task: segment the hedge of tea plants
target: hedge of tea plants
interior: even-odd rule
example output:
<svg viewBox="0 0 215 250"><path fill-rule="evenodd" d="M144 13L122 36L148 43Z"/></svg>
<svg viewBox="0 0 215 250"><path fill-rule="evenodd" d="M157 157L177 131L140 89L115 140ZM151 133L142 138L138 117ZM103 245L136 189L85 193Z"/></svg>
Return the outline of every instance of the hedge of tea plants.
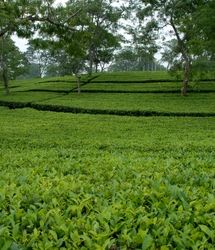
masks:
<svg viewBox="0 0 215 250"><path fill-rule="evenodd" d="M215 118L165 117L119 117L113 116L70 114L37 111L30 109L11 110L0 107L0 226L0 249L112 249L214 249L215 241L215 171Z"/></svg>

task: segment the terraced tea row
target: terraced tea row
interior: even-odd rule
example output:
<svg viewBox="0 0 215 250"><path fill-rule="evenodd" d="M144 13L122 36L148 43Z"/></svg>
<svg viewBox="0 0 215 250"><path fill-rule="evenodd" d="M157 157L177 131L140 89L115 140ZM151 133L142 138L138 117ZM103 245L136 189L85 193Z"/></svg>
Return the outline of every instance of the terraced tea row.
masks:
<svg viewBox="0 0 215 250"><path fill-rule="evenodd" d="M113 93L109 94L105 93L83 93L79 95L75 93L68 94L43 92L14 92L7 96L1 95L0 100L11 102L18 102L22 103L24 102L45 105L54 105L66 107L89 109L109 110L118 111L147 111L187 113L215 113L215 93L211 93L203 94L202 93L190 94L188 98L183 98L178 94L145 94Z"/></svg>

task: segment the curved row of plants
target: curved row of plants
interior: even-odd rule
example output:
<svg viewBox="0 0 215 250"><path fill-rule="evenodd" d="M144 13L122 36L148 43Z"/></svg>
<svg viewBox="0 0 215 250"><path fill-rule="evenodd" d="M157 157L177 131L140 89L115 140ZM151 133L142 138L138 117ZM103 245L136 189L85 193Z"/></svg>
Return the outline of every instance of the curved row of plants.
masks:
<svg viewBox="0 0 215 250"><path fill-rule="evenodd" d="M145 110L130 110L98 109L91 109L58 105L42 104L27 102L23 102L1 101L0 99L0 106L4 106L9 108L11 109L28 108L32 108L41 111L49 111L56 112L73 113L92 114L96 115L96 114L124 116L165 116L186 117L215 117L215 112L169 112L157 111L151 110L153 111Z"/></svg>

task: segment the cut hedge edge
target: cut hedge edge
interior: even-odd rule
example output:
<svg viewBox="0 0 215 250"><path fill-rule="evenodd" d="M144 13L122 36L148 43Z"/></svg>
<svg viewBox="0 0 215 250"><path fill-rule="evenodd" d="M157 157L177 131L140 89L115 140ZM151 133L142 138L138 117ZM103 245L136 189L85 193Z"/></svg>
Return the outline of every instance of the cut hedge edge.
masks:
<svg viewBox="0 0 215 250"><path fill-rule="evenodd" d="M73 113L77 114L79 113L86 114L90 114L97 115L95 114L104 115L108 115L127 116L162 116L183 117L215 117L215 113L211 112L169 112L142 110L144 111L138 110L116 110L94 109L89 109L74 107L55 105L40 104L28 102L19 102L1 101L0 99L0 106L2 106L7 107L11 109L28 108L37 109L35 110L44 111L58 112L69 113Z"/></svg>

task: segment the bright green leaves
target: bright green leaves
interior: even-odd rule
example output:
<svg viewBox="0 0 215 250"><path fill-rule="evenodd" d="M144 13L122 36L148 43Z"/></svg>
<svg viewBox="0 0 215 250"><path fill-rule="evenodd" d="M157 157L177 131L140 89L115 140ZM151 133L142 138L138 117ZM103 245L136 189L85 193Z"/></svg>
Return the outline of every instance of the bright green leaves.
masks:
<svg viewBox="0 0 215 250"><path fill-rule="evenodd" d="M1 140L0 149L0 249L118 249L160 249L164 250L176 248L181 249L198 249L202 248L213 249L214 243L214 189L215 185L214 174L214 118L164 118L160 117L142 118L78 115L43 112L28 110L9 110L0 108L1 115L0 126L0 136Z"/></svg>

